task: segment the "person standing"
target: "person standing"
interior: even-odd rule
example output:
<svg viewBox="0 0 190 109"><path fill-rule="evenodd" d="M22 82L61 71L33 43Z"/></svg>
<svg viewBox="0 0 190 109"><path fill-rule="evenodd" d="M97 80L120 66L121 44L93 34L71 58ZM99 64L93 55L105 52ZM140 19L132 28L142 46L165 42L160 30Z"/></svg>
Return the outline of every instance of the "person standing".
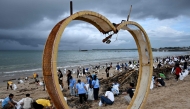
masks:
<svg viewBox="0 0 190 109"><path fill-rule="evenodd" d="M187 61L185 60L183 69L185 69L183 70L187 69Z"/></svg>
<svg viewBox="0 0 190 109"><path fill-rule="evenodd" d="M59 83L62 87L63 89L63 75L61 70L59 68L58 70L58 79Z"/></svg>
<svg viewBox="0 0 190 109"><path fill-rule="evenodd" d="M75 86L76 81L71 75L70 80L70 85L69 83L70 91L71 96L74 96L75 94L75 90L74 86Z"/></svg>
<svg viewBox="0 0 190 109"><path fill-rule="evenodd" d="M15 107L16 104L17 106L17 103L13 101L14 94L13 96L13 94L9 94L9 96L4 99L2 103L2 108L5 109L14 109Z"/></svg>
<svg viewBox="0 0 190 109"><path fill-rule="evenodd" d="M70 81L69 81L72 73L69 69L67 73L67 78L68 88L69 90L69 87Z"/></svg>
<svg viewBox="0 0 190 109"><path fill-rule="evenodd" d="M78 66L77 71L77 78L79 78L79 75L80 71Z"/></svg>
<svg viewBox="0 0 190 109"><path fill-rule="evenodd" d="M117 63L116 68L117 72L118 71L120 70L120 66L119 63Z"/></svg>
<svg viewBox="0 0 190 109"><path fill-rule="evenodd" d="M22 103L20 104L23 104L23 109L32 109L32 106L33 100L34 99L30 98L30 94L26 94L26 98L24 98L22 99Z"/></svg>
<svg viewBox="0 0 190 109"><path fill-rule="evenodd" d="M86 75L85 68L83 66L83 75Z"/></svg>
<svg viewBox="0 0 190 109"><path fill-rule="evenodd" d="M106 76L108 79L109 75L109 68L107 67L105 71L106 72Z"/></svg>
<svg viewBox="0 0 190 109"><path fill-rule="evenodd" d="M86 95L87 89L84 83L80 81L82 80L79 79L77 84L76 85L76 93L78 93L81 105L83 102L83 97L85 102L87 101Z"/></svg>
<svg viewBox="0 0 190 109"><path fill-rule="evenodd" d="M175 69L175 73L176 77L175 79L178 81L180 75L179 75L181 72L181 68L179 67L179 63L176 63Z"/></svg>
<svg viewBox="0 0 190 109"><path fill-rule="evenodd" d="M94 95L94 100L98 100L99 88L100 84L99 86L99 81L96 75L95 74L92 82L92 83Z"/></svg>

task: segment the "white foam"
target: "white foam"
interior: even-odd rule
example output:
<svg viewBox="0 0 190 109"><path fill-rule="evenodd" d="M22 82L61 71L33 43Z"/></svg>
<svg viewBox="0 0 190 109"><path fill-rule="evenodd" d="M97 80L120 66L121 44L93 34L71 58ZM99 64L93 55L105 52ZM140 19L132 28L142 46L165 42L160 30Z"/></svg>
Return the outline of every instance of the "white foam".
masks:
<svg viewBox="0 0 190 109"><path fill-rule="evenodd" d="M20 70L14 71L2 72L5 74L17 73L20 72L18 73L27 72L32 72L40 70L43 70L40 68L36 68L38 69L34 69L24 70Z"/></svg>

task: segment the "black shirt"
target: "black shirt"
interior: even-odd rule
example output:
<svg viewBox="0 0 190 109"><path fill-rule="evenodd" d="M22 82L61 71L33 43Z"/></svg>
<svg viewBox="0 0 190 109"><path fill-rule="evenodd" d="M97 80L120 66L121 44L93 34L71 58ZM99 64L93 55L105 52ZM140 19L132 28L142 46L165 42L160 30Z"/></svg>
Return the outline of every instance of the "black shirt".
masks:
<svg viewBox="0 0 190 109"><path fill-rule="evenodd" d="M132 98L134 94L132 88L129 88L127 91L127 92L131 98Z"/></svg>
<svg viewBox="0 0 190 109"><path fill-rule="evenodd" d="M165 83L163 79L158 78L157 81L158 82L163 86L165 86Z"/></svg>

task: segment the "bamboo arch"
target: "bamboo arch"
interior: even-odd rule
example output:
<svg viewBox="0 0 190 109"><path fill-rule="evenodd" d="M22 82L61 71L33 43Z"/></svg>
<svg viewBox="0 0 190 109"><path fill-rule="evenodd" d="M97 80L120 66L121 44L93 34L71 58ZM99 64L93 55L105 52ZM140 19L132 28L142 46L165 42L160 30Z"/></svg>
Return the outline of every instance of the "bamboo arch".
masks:
<svg viewBox="0 0 190 109"><path fill-rule="evenodd" d="M44 80L47 88L47 90L54 104L57 109L69 109L69 108L65 101L58 82L57 71L57 58L58 46L63 32L67 25L73 20L81 20L89 23L95 26L98 30L104 34L105 34L112 31L112 32L116 33L121 29L123 29L129 31L134 38L135 41L138 49L139 55L139 63L140 61L139 74L138 81L136 89L134 96L127 109L136 109L143 108L150 88L150 83L152 78L153 64L152 49L149 41L148 36L145 31L138 23L130 21L125 21L115 26L105 17L95 12L89 11L80 11L64 19L55 25L50 34L46 42L43 55L43 61L42 65L43 71ZM137 30L132 29L128 27L128 25L132 25L138 28Z"/></svg>

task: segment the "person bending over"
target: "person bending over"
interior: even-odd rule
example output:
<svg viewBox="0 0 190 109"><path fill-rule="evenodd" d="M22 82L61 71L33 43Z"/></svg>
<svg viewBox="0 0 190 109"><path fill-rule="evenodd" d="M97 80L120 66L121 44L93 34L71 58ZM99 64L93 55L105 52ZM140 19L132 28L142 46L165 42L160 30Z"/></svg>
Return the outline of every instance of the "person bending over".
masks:
<svg viewBox="0 0 190 109"><path fill-rule="evenodd" d="M2 109L14 109L15 108L15 104L16 105L18 104L12 100L14 96L13 94L9 94L9 96L4 99L2 103Z"/></svg>
<svg viewBox="0 0 190 109"><path fill-rule="evenodd" d="M53 109L53 106L51 104L51 99L49 98L47 99L39 99L34 102L33 101L33 105L34 109L44 109L48 108L49 109Z"/></svg>
<svg viewBox="0 0 190 109"><path fill-rule="evenodd" d="M165 83L163 79L161 78L154 77L154 79L156 87L166 86L165 85Z"/></svg>
<svg viewBox="0 0 190 109"><path fill-rule="evenodd" d="M12 81L8 81L7 84L7 92L10 86L11 90L13 90L13 86L12 88L13 84L13 82Z"/></svg>
<svg viewBox="0 0 190 109"><path fill-rule="evenodd" d="M103 103L105 107L108 103L108 105L112 105L114 102L114 96L113 92L112 92L110 87L109 87L106 92L105 95L106 96L101 96L101 99L102 105Z"/></svg>
<svg viewBox="0 0 190 109"><path fill-rule="evenodd" d="M129 89L126 90L128 91L121 93L127 96L124 96L125 99L129 104L134 94L134 89L135 91L134 87L134 83L130 83L129 85Z"/></svg>

